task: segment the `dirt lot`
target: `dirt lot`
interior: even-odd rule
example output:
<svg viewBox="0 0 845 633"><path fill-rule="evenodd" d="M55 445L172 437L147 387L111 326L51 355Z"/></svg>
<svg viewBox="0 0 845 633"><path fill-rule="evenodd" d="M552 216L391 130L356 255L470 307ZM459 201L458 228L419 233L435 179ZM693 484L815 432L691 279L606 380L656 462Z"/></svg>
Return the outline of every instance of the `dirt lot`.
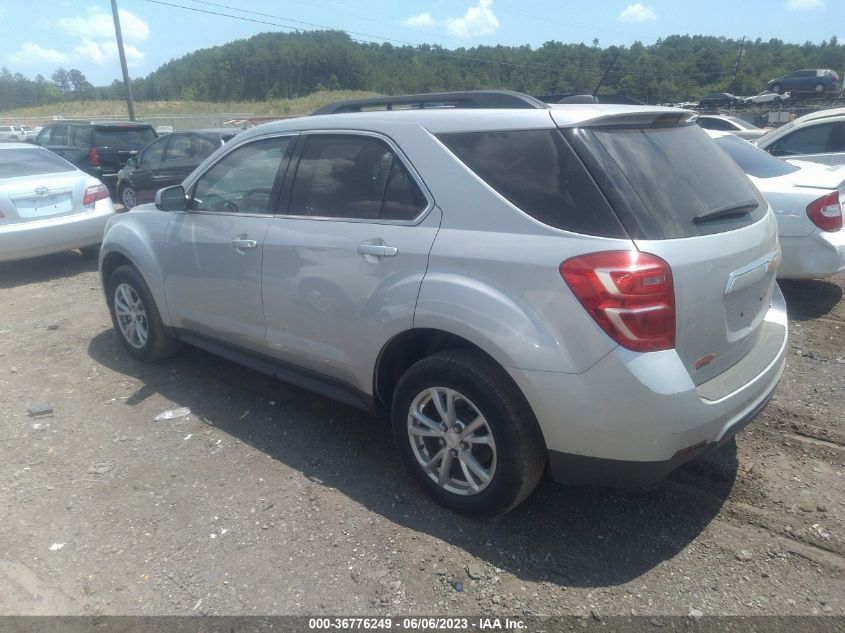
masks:
<svg viewBox="0 0 845 633"><path fill-rule="evenodd" d="M374 418L192 349L158 365L141 365L124 354L111 330L94 264L69 253L0 267L0 614L381 614L647 614L845 614L845 451L845 278L785 285L792 326L788 368L773 400L756 422L706 463L689 465L656 488L633 491L559 487L546 482L526 504L499 522L479 522L450 513L425 498L401 466L388 428ZM190 407L189 417L156 422L154 416L174 407ZM48 401L54 413L29 417L28 406Z"/></svg>

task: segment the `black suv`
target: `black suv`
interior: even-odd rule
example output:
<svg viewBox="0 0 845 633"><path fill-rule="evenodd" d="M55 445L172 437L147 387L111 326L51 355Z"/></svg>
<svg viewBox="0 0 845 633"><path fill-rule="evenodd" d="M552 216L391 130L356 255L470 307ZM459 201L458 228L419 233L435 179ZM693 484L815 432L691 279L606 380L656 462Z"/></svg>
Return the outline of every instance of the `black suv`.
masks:
<svg viewBox="0 0 845 633"><path fill-rule="evenodd" d="M55 121L44 126L35 139L35 143L54 152L86 172L94 176L107 185L112 193L116 193L117 174L136 153L155 139L157 135L153 127L147 123L129 122L107 122Z"/></svg>

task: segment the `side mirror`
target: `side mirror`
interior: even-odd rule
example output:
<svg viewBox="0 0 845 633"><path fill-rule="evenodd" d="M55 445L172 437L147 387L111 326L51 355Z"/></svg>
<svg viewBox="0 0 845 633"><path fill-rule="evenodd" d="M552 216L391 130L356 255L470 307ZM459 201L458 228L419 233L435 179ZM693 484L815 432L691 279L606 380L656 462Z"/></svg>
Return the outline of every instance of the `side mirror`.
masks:
<svg viewBox="0 0 845 633"><path fill-rule="evenodd" d="M155 197L155 205L157 209L164 211L185 211L188 207L188 202L185 190L182 185L175 185L158 190Z"/></svg>
<svg viewBox="0 0 845 633"><path fill-rule="evenodd" d="M127 162L127 166L132 167L137 167L138 163L137 157L134 156L129 158Z"/></svg>

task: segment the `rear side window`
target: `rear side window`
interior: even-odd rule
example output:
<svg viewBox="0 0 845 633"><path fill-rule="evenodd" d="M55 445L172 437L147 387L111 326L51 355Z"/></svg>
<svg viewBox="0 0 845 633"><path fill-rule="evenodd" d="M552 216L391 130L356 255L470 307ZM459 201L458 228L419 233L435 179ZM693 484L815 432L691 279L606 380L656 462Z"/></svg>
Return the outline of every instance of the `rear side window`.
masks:
<svg viewBox="0 0 845 633"><path fill-rule="evenodd" d="M627 238L623 227L587 170L558 130L519 130L515 131L457 133L439 135L440 140L473 172L515 206L535 219L552 227L578 233L608 237Z"/></svg>
<svg viewBox="0 0 845 633"><path fill-rule="evenodd" d="M83 149L87 149L90 147L91 135L91 131L90 126L71 126L70 131L69 145L75 148Z"/></svg>
<svg viewBox="0 0 845 633"><path fill-rule="evenodd" d="M293 184L289 214L319 217L409 221L417 217L427 206L426 198L390 146L383 141L373 137L348 134L342 135L319 135L309 136L302 151Z"/></svg>
<svg viewBox="0 0 845 633"><path fill-rule="evenodd" d="M762 218L767 209L757 191L737 166L696 124L666 127L617 126L588 128L575 132L596 150L595 168L604 172L604 188L632 237L642 239L673 239L724 232L752 224Z"/></svg>
<svg viewBox="0 0 845 633"><path fill-rule="evenodd" d="M68 146L68 125L58 125L53 128L51 144L59 146Z"/></svg>
<svg viewBox="0 0 845 633"><path fill-rule="evenodd" d="M157 136L153 128L149 127L94 127L93 144L97 147L106 147L119 150L139 150L154 140Z"/></svg>
<svg viewBox="0 0 845 633"><path fill-rule="evenodd" d="M746 174L759 178L768 178L782 176L799 170L799 168L773 156L761 149L734 135L730 135L715 139L716 143L735 161Z"/></svg>
<svg viewBox="0 0 845 633"><path fill-rule="evenodd" d="M3 178L9 178L45 174L75 171L75 167L57 155L50 151L38 148L30 148L16 149L0 149L0 172Z"/></svg>

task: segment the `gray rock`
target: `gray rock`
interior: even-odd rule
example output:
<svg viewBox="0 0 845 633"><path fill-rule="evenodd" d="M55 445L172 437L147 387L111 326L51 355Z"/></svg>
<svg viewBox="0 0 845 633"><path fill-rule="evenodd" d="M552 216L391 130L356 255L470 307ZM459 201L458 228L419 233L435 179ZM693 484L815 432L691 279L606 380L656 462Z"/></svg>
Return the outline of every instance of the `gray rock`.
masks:
<svg viewBox="0 0 845 633"><path fill-rule="evenodd" d="M823 504L818 504L816 508L817 512L824 513L828 511L828 510L827 506Z"/></svg>
<svg viewBox="0 0 845 633"><path fill-rule="evenodd" d="M492 603L497 605L501 604L502 600L501 596L495 595L491 597L491 601Z"/></svg>
<svg viewBox="0 0 845 633"><path fill-rule="evenodd" d="M688 618L692 620L697 621L701 619L705 615L701 610L694 608L690 608L688 614Z"/></svg>
<svg viewBox="0 0 845 633"><path fill-rule="evenodd" d="M736 559L745 562L751 561L753 557L752 553L748 550L743 549L736 553Z"/></svg>
<svg viewBox="0 0 845 633"><path fill-rule="evenodd" d="M53 407L50 403L46 402L38 403L29 406L27 410L29 416L34 417L53 413Z"/></svg>
<svg viewBox="0 0 845 633"><path fill-rule="evenodd" d="M465 568L469 577L474 580L478 580L482 578L482 569L480 565L476 563L469 563Z"/></svg>

